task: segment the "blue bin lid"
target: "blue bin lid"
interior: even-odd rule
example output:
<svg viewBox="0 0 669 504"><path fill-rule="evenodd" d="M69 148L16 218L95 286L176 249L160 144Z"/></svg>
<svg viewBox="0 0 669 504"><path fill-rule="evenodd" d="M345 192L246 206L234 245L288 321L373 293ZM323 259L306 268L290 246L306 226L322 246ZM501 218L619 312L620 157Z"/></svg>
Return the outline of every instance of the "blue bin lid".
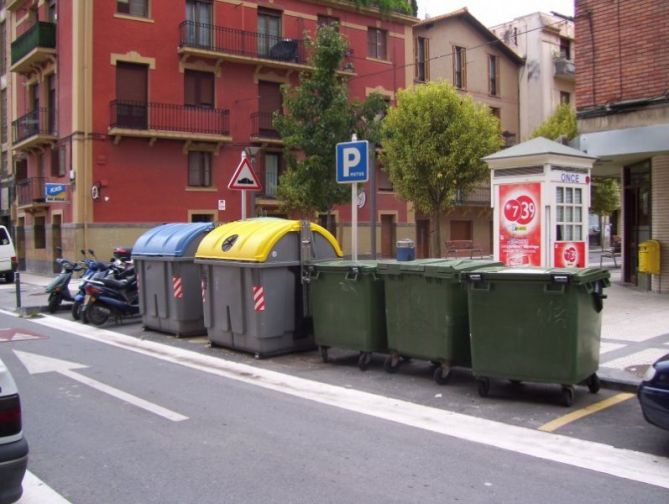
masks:
<svg viewBox="0 0 669 504"><path fill-rule="evenodd" d="M133 248L133 256L163 256L182 257L189 246L194 240L202 238L202 236L214 229L214 223L170 223L158 226L149 230L139 237Z"/></svg>

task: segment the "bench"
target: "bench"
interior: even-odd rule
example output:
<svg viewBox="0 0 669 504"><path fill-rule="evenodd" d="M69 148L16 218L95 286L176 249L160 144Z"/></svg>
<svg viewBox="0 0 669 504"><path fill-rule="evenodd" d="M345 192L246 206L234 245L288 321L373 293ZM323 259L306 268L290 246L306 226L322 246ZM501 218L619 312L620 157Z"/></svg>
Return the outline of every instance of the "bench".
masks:
<svg viewBox="0 0 669 504"><path fill-rule="evenodd" d="M616 259L621 257L621 253L620 248L616 249L614 246L613 248L603 249L600 256L600 267L602 267L604 258L612 259L614 264L614 268L618 267Z"/></svg>
<svg viewBox="0 0 669 504"><path fill-rule="evenodd" d="M446 242L446 257L464 257L468 256L472 259L475 252L480 258L482 255L482 249L474 244L473 240L451 240Z"/></svg>

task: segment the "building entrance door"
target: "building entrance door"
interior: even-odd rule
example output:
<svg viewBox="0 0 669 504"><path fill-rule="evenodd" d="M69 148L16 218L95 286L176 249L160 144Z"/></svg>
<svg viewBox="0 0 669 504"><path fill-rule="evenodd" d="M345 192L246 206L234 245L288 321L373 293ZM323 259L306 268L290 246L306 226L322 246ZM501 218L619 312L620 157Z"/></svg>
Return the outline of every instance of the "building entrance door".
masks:
<svg viewBox="0 0 669 504"><path fill-rule="evenodd" d="M623 271L624 281L638 285L638 244L651 238L652 207L651 194L651 169L649 160L624 168L624 237L623 242L625 249Z"/></svg>

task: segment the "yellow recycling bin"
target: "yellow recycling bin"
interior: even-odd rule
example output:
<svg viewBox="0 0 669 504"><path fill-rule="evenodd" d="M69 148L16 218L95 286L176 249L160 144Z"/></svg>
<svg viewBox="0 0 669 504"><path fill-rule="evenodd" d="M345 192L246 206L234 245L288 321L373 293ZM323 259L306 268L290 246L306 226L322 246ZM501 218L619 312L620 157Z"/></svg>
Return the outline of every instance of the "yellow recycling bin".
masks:
<svg viewBox="0 0 669 504"><path fill-rule="evenodd" d="M639 244L638 271L641 273L659 275L661 271L660 256L660 242L656 240L648 240Z"/></svg>

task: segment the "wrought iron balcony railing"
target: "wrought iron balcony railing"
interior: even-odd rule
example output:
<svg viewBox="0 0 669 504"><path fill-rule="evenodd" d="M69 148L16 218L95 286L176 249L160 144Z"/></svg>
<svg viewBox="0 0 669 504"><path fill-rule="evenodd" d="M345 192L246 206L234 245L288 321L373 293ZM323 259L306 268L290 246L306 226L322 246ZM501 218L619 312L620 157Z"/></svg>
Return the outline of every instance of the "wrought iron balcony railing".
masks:
<svg viewBox="0 0 669 504"><path fill-rule="evenodd" d="M202 107L150 102L137 102L113 100L110 104L110 128L121 128L139 130L156 130L161 131L219 135L229 135L229 110Z"/></svg>
<svg viewBox="0 0 669 504"><path fill-rule="evenodd" d="M490 185L481 185L474 188L467 193L463 194L459 192L456 200L456 204L462 206L490 206Z"/></svg>
<svg viewBox="0 0 669 504"><path fill-rule="evenodd" d="M307 57L303 40L280 37L262 33L252 32L190 21L185 21L180 24L180 47L185 47L201 49L243 57L265 59L290 63L307 64Z"/></svg>
<svg viewBox="0 0 669 504"><path fill-rule="evenodd" d="M273 113L269 112L255 112L250 115L251 123L251 137L276 139L278 140L281 138L279 133L273 125Z"/></svg>
<svg viewBox="0 0 669 504"><path fill-rule="evenodd" d="M45 177L32 177L30 178L16 180L15 184L16 190L17 202L19 206L26 205L30 205L37 202L45 202Z"/></svg>
<svg viewBox="0 0 669 504"><path fill-rule="evenodd" d="M14 144L20 143L28 138L39 135L56 136L56 131L55 110L51 108L46 108L42 107L29 112L16 120L12 124L12 139Z"/></svg>
<svg viewBox="0 0 669 504"><path fill-rule="evenodd" d="M56 49L56 24L47 22L37 22L29 29L15 40L11 45L11 58L12 64L15 64L28 54L34 49L39 47L52 49Z"/></svg>

